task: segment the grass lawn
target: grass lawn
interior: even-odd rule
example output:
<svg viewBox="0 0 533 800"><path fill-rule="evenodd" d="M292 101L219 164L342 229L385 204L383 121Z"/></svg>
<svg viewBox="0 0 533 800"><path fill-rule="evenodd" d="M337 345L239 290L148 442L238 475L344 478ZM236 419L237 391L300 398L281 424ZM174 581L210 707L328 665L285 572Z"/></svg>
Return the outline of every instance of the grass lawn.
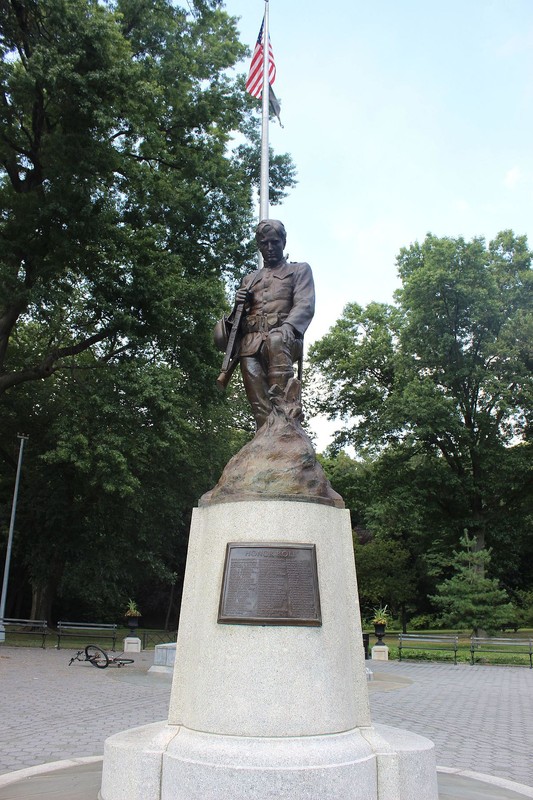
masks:
<svg viewBox="0 0 533 800"><path fill-rule="evenodd" d="M525 648L525 652L516 652L504 653L484 651L475 655L475 664L500 664L530 667L528 648ZM427 650L421 649L413 650L406 647L402 647L402 660L417 661L434 661L453 662L454 655L452 650L448 651L442 650L432 650L429 644ZM458 642L457 663L471 663L470 640L471 632L446 630L421 630L419 631L407 631L410 633L424 635L457 634L459 638ZM398 638L400 631L396 630L387 630L384 642L389 648L389 660L399 660L399 653ZM517 632L500 633L496 638L515 639L533 639L533 631L529 629L524 629ZM370 634L370 648L374 643L374 633Z"/></svg>
<svg viewBox="0 0 533 800"><path fill-rule="evenodd" d="M495 653L485 652L476 654L476 664L483 664L525 666L529 667L529 655L525 652ZM433 650L429 645L427 650L403 648L402 660L417 661L432 661L453 662L453 651ZM62 638L61 649L83 649L88 644L97 644L105 650L111 650L112 640L96 635L80 634L80 636ZM18 634L7 629L5 644L9 646L22 646L41 647L43 637L38 633ZM175 641L176 633L159 630L139 629L138 634L141 640L146 633L146 649L151 650L158 643ZM457 632L459 639L457 657L457 663L471 663L470 644L470 632ZM399 630L387 630L384 642L389 648L389 660L398 660L399 656L398 640ZM533 629L523 629L516 632L501 633L497 638L514 639L533 639ZM123 639L130 634L129 629L125 627L117 630L116 643L116 652L122 652ZM48 648L57 646L57 633L50 628L45 644ZM456 634L456 631L442 630L422 630L414 632L423 635ZM376 643L375 634L370 632L370 648Z"/></svg>
<svg viewBox="0 0 533 800"><path fill-rule="evenodd" d="M78 636L61 636L61 650L67 649L83 650L87 644L95 644L107 651L111 651L112 645L112 638L106 638L106 634L100 635L96 632L91 633L82 633ZM42 634L36 633L30 633L18 634L12 630L6 629L5 645L15 647L42 647ZM162 630L152 630L138 629L139 638L143 639L143 634L147 633L146 640L146 649L151 651L157 643L175 641L176 637L175 632L166 632ZM122 652L124 638L131 635L128 627L117 629L115 651ZM47 648L57 647L57 632L50 627L45 642Z"/></svg>

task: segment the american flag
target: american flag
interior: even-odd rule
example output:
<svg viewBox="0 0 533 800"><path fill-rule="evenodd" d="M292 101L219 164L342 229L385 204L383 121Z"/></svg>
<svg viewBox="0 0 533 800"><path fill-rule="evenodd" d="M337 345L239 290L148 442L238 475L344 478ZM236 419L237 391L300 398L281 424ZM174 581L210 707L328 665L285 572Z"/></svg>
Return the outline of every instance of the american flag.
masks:
<svg viewBox="0 0 533 800"><path fill-rule="evenodd" d="M253 54L246 84L247 91L254 97L259 98L262 96L263 75L263 66L264 62L263 49L263 40L264 18L263 20ZM273 52L269 36L269 84L273 85L276 75L276 70Z"/></svg>

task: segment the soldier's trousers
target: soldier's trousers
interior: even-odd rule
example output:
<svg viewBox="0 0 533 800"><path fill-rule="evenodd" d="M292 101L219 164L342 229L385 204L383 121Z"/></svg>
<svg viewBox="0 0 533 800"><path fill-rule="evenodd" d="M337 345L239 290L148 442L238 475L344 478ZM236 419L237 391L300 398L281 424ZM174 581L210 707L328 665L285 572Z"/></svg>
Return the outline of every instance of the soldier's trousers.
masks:
<svg viewBox="0 0 533 800"><path fill-rule="evenodd" d="M269 389L276 384L284 390L290 378L294 376L293 364L301 357L303 343L301 339L295 339L291 345L283 342L282 335L279 331L270 332L255 355L241 357L240 361L241 371L246 392L258 429L265 423L272 410L272 404L269 394Z"/></svg>

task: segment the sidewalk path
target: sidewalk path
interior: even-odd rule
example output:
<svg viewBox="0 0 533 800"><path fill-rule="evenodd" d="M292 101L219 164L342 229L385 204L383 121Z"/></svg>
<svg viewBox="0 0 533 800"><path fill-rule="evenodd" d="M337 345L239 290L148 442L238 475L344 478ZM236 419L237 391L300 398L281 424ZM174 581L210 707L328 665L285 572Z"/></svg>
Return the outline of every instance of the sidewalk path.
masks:
<svg viewBox="0 0 533 800"><path fill-rule="evenodd" d="M96 669L88 663L68 664L72 650L0 647L0 774L62 759L102 755L104 739L115 732L167 718L171 683L169 676L147 673L154 653L134 654L135 664L124 668ZM438 766L471 770L519 782L533 787L533 671L526 668L454 665L441 663L367 662L379 678L369 684L373 720L420 733L435 741Z"/></svg>
<svg viewBox="0 0 533 800"><path fill-rule="evenodd" d="M65 650L0 646L0 774L39 764L75 757L102 755L105 737L122 730L167 718L171 683L168 676L145 674L153 662L153 652L132 655L135 664L120 668L110 666L103 671L86 662L68 665L70 658L77 651Z"/></svg>
<svg viewBox="0 0 533 800"><path fill-rule="evenodd" d="M390 679L399 674L412 680L411 685L393 692L370 692L372 720L402 728L427 736L436 744L437 765L471 770L512 780L533 787L533 670L523 667L489 666L460 664L392 662L369 662L376 673L384 674Z"/></svg>

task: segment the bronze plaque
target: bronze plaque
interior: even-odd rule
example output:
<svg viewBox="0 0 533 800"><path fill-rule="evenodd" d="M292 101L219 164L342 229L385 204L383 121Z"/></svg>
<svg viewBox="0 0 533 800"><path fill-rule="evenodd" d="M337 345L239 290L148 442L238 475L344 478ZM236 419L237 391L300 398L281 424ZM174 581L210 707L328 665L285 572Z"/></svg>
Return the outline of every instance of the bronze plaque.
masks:
<svg viewBox="0 0 533 800"><path fill-rule="evenodd" d="M321 617L315 544L292 544L276 543L267 545L255 543L228 543L227 547L218 619L218 623L237 624L321 626Z"/></svg>

